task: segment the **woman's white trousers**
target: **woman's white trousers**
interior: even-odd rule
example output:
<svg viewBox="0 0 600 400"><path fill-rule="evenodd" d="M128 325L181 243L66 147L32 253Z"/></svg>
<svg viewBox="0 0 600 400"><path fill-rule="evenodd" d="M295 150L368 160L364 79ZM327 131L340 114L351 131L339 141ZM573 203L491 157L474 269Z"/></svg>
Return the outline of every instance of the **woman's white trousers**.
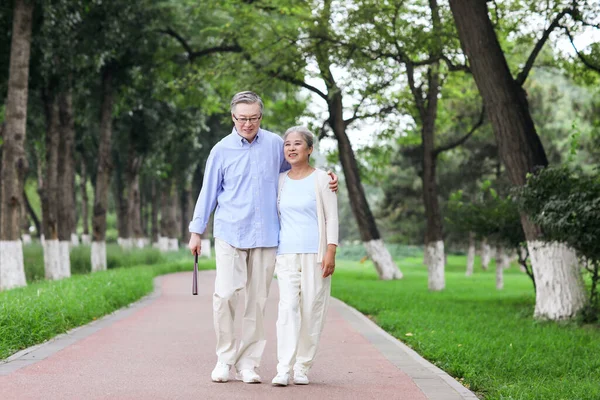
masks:
<svg viewBox="0 0 600 400"><path fill-rule="evenodd" d="M317 263L317 254L283 254L276 257L276 270L280 296L277 325L277 342L278 360L277 373L288 373L292 369L307 372L311 367L316 354L321 333L324 325L329 299L331 283L331 277L322 278L321 262Z"/></svg>

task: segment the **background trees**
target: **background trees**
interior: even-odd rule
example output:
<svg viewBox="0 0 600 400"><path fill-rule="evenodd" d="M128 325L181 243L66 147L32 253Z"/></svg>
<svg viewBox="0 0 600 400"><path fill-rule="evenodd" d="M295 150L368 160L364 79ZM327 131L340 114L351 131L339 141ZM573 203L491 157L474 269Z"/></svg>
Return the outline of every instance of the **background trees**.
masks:
<svg viewBox="0 0 600 400"><path fill-rule="evenodd" d="M269 0L100 2L89 0L37 1L31 14L31 57L15 50L24 48L21 12L28 3L19 1L1 10L0 29L10 34L0 45L0 72L2 136L0 242L15 241L39 218L47 245L47 277L68 277L68 251L71 235L92 233L92 270L106 269L105 241L118 241L124 248L154 244L166 251L185 240L192 206L200 189L204 164L210 148L231 130L228 101L236 91L251 89L260 93L267 104L262 126L277 133L299 123L307 123L320 138L321 162L336 170L345 187L341 189L342 240L362 242L381 279L396 279L402 276L383 242L424 246L430 290L443 290L445 252L474 251L476 241L519 247L519 238L509 243L498 240L502 220L493 213L510 205L512 185L525 186L527 175L548 164L570 163L580 167L581 176L597 176L599 139L598 96L600 49L596 42L580 42L598 28L598 5L591 1L561 2L394 1L317 1ZM522 263L536 278L538 300L535 315L556 319L570 317L586 304L585 288L575 274L556 274L552 271L573 271L577 246L564 247L566 263L549 261L543 241L551 237L534 216L536 210L522 208L520 219L530 247L521 256ZM480 188L488 180L498 196L482 196ZM15 87L8 52L21 74ZM25 63L31 66L27 88L22 85ZM461 192L461 218L457 212L456 191ZM53 240L60 242L63 250L51 250ZM485 217L469 219L476 211Z"/></svg>

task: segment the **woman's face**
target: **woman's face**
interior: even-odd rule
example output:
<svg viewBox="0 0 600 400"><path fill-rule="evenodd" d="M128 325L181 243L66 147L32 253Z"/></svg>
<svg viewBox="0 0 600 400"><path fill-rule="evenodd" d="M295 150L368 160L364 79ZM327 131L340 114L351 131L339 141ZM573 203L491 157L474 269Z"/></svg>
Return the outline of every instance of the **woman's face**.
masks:
<svg viewBox="0 0 600 400"><path fill-rule="evenodd" d="M308 148L306 141L304 139L303 135L297 132L291 132L286 138L284 145L284 154L285 158L291 166L298 165L308 164L309 157L312 152L312 148Z"/></svg>

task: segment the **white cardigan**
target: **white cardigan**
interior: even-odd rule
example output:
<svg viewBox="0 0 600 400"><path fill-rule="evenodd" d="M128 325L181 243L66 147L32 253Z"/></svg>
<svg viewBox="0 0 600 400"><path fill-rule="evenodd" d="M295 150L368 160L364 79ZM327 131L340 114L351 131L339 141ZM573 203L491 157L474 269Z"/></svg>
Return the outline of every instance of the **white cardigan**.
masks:
<svg viewBox="0 0 600 400"><path fill-rule="evenodd" d="M324 171L319 169L315 169L315 184L319 237L319 246L317 256L318 263L322 263L328 244L338 245L338 216L337 195L329 189L330 176ZM279 206L281 193L285 182L285 178L289 171L287 171L279 174L277 202L279 216Z"/></svg>

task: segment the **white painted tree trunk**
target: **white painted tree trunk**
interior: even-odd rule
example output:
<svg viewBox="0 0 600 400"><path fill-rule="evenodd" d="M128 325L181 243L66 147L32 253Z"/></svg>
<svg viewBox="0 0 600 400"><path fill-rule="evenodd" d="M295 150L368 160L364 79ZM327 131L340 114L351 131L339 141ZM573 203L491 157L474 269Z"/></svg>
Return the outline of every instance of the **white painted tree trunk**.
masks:
<svg viewBox="0 0 600 400"><path fill-rule="evenodd" d="M500 265L501 264L496 263L496 289L498 290L502 290L504 286L503 277L504 268Z"/></svg>
<svg viewBox="0 0 600 400"><path fill-rule="evenodd" d="M201 242L201 252L200 256L203 257L211 258L211 244L210 239L202 239Z"/></svg>
<svg viewBox="0 0 600 400"><path fill-rule="evenodd" d="M40 242L42 246L44 245L45 241L45 236L46 235L42 234L40 236Z"/></svg>
<svg viewBox="0 0 600 400"><path fill-rule="evenodd" d="M132 238L118 238L118 243L122 249L128 250L133 249L134 245L134 242Z"/></svg>
<svg viewBox="0 0 600 400"><path fill-rule="evenodd" d="M89 234L83 234L81 240L82 244L85 245L90 245L91 243L91 238Z"/></svg>
<svg viewBox="0 0 600 400"><path fill-rule="evenodd" d="M368 257L372 260L380 279L384 280L401 279L403 274L394 262L391 255L385 246L384 242L380 239L363 242L366 249Z"/></svg>
<svg viewBox="0 0 600 400"><path fill-rule="evenodd" d="M60 243L58 239L51 239L49 240L45 240L43 247L44 262L45 272L45 278L49 280L54 280L61 279L66 277L63 268L64 268L62 259L61 258L61 248Z"/></svg>
<svg viewBox="0 0 600 400"><path fill-rule="evenodd" d="M168 246L168 250L171 251L178 251L179 249L179 240L176 238L170 238L169 241Z"/></svg>
<svg viewBox="0 0 600 400"><path fill-rule="evenodd" d="M23 234L22 237L22 244L24 245L28 245L32 243L32 238L30 234Z"/></svg>
<svg viewBox="0 0 600 400"><path fill-rule="evenodd" d="M160 236L158 240L158 247L161 252L168 252L169 250L169 238L167 237Z"/></svg>
<svg viewBox="0 0 600 400"><path fill-rule="evenodd" d="M475 242L472 236L472 234L470 234L469 244L467 256L467 263L466 276L472 276L474 268L475 254L476 250L475 249Z"/></svg>
<svg viewBox="0 0 600 400"><path fill-rule="evenodd" d="M71 246L76 247L80 245L79 237L78 237L77 233L73 232L71 235Z"/></svg>
<svg viewBox="0 0 600 400"><path fill-rule="evenodd" d="M481 244L481 259L482 269L484 270L488 270L490 261L491 261L491 248L487 241L488 240L484 238Z"/></svg>
<svg viewBox="0 0 600 400"><path fill-rule="evenodd" d="M70 253L70 249L72 245L72 241L59 241L59 249L60 265L61 277L63 278L70 277L71 275Z"/></svg>
<svg viewBox="0 0 600 400"><path fill-rule="evenodd" d="M428 288L432 291L442 291L445 287L445 266L444 243L441 239L439 241L428 243L425 247L425 252L429 261L428 268Z"/></svg>
<svg viewBox="0 0 600 400"><path fill-rule="evenodd" d="M106 241L93 241L91 245L91 258L92 272L107 270L106 247Z"/></svg>
<svg viewBox="0 0 600 400"><path fill-rule="evenodd" d="M144 248L148 243L150 241L146 238L141 237L135 239L135 247L139 249L140 249Z"/></svg>
<svg viewBox="0 0 600 400"><path fill-rule="evenodd" d="M0 241L0 290L6 290L27 285L26 284L23 256L23 248L21 240L14 241Z"/></svg>
<svg viewBox="0 0 600 400"><path fill-rule="evenodd" d="M555 320L571 318L585 306L586 300L585 288L575 252L564 244L558 243L546 243L539 241L532 241L527 243L531 259L532 267L536 285L536 301L534 317Z"/></svg>
<svg viewBox="0 0 600 400"><path fill-rule="evenodd" d="M503 269L507 269L510 267L511 257L510 255L503 246L497 246L496 251L495 260L496 258L496 265Z"/></svg>

